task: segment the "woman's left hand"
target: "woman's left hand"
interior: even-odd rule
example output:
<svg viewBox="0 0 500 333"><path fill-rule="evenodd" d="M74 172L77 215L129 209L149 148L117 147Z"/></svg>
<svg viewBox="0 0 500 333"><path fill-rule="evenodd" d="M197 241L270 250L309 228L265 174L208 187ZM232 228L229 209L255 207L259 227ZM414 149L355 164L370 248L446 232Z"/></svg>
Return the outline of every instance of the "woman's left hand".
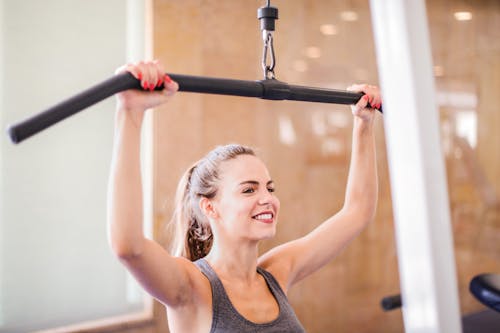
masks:
<svg viewBox="0 0 500 333"><path fill-rule="evenodd" d="M354 116L361 118L363 121L367 121L369 122L373 120L375 114L375 110L381 107L382 102L379 88L375 86L364 84L354 84L347 88L347 91L356 92L361 92L365 94L355 105L351 105L351 109Z"/></svg>

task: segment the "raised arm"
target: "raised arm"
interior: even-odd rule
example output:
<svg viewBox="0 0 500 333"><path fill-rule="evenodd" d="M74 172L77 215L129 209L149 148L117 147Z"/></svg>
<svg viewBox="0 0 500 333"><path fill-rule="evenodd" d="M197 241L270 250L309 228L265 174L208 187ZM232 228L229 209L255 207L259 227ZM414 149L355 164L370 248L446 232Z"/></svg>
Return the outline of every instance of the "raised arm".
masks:
<svg viewBox="0 0 500 333"><path fill-rule="evenodd" d="M374 109L366 108L368 102L375 107L380 107L380 94L376 87L364 85L355 85L348 89L352 91L362 92L366 94L352 109L354 120L351 159L344 204L340 211L328 219L304 237L284 244L270 251L261 257L261 264L275 273L285 289L319 269L331 260L373 220L377 204L378 188L374 133L373 125L375 114Z"/></svg>
<svg viewBox="0 0 500 333"><path fill-rule="evenodd" d="M173 257L157 243L144 237L142 220L143 210L140 159L140 144L141 130L145 110L163 104L177 91L178 87L176 83L170 80L158 63L143 63L128 65L118 70L118 72L127 70L140 79L144 89L153 90L156 85L166 84L162 91L149 91L129 90L119 94L117 98L117 108L115 116L115 124L114 143L108 191L108 233L111 249L148 292L165 304L173 306L182 303L185 297L189 296L188 261Z"/></svg>

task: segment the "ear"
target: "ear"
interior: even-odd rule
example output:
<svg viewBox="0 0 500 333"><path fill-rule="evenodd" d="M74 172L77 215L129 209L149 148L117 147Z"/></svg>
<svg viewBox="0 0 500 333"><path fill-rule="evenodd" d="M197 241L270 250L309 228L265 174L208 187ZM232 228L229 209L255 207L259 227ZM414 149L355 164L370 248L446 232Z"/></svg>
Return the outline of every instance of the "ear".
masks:
<svg viewBox="0 0 500 333"><path fill-rule="evenodd" d="M218 215L213 203L212 200L209 199L205 197L202 197L199 202L199 206L204 215L209 219L214 219L218 217Z"/></svg>

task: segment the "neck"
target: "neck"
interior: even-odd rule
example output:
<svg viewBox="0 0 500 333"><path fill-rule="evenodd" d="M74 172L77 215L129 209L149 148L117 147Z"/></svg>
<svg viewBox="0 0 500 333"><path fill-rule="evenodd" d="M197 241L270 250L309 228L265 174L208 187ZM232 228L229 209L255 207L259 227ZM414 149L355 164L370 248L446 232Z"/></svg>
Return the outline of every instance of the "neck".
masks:
<svg viewBox="0 0 500 333"><path fill-rule="evenodd" d="M214 237L214 242L209 253L205 258L222 278L230 277L230 279L246 280L250 281L255 280L258 255L258 242L239 241L231 243L218 241Z"/></svg>

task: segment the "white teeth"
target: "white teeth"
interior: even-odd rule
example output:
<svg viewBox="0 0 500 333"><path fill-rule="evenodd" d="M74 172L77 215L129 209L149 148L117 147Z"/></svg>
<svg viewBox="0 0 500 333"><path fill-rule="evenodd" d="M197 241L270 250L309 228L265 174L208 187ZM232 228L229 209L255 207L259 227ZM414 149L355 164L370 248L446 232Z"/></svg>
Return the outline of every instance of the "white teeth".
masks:
<svg viewBox="0 0 500 333"><path fill-rule="evenodd" d="M265 220L272 219L272 214L266 213L268 214L260 214L256 216L255 215L255 219L261 220Z"/></svg>

